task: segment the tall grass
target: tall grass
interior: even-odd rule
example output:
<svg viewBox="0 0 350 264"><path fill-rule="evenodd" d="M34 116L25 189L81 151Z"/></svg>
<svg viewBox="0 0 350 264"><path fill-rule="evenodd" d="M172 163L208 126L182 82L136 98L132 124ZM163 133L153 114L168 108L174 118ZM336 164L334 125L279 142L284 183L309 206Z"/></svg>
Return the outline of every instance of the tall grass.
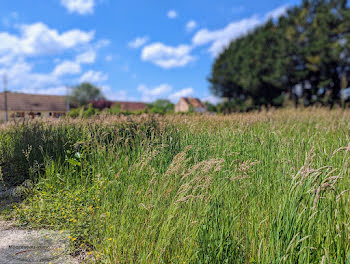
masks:
<svg viewBox="0 0 350 264"><path fill-rule="evenodd" d="M280 110L276 112L243 114L228 116L187 116L111 118L94 120L67 120L52 123L40 122L4 127L0 133L1 167L8 182L19 182L29 177L35 182L35 187L13 213L20 223L36 227L47 227L71 230L71 240L75 248L89 251L92 259L99 263L348 263L350 258L349 171L349 123L350 113L341 111L309 110Z"/></svg>

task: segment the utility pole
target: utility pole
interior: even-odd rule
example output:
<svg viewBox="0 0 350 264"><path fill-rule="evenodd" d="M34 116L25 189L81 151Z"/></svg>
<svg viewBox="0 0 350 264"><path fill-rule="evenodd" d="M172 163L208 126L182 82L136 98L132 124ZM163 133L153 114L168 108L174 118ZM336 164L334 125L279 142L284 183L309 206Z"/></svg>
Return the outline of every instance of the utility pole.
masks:
<svg viewBox="0 0 350 264"><path fill-rule="evenodd" d="M4 98L5 102L4 101L5 109L5 121L8 122L8 107L7 92L8 81L7 76L5 73L3 77L4 94Z"/></svg>

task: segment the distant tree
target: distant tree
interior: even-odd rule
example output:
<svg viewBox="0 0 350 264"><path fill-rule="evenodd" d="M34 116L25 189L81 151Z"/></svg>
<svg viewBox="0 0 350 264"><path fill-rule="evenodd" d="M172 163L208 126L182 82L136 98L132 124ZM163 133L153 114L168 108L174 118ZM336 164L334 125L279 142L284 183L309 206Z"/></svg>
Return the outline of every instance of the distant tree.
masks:
<svg viewBox="0 0 350 264"><path fill-rule="evenodd" d="M212 112L217 112L217 106L209 102L205 102L204 104L206 105L207 111Z"/></svg>
<svg viewBox="0 0 350 264"><path fill-rule="evenodd" d="M171 101L164 99L160 99L148 105L148 107L151 113L161 113L159 114L169 113L174 111L175 106Z"/></svg>
<svg viewBox="0 0 350 264"><path fill-rule="evenodd" d="M92 84L86 82L74 87L72 92L71 99L72 97L72 102L79 105L85 105L92 101L98 100L105 99L100 89Z"/></svg>

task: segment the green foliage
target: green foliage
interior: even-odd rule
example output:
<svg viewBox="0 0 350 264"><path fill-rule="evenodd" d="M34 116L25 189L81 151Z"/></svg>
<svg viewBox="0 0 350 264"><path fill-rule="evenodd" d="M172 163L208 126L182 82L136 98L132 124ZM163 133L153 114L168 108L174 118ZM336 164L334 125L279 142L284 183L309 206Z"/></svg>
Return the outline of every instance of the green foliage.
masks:
<svg viewBox="0 0 350 264"><path fill-rule="evenodd" d="M174 112L175 105L170 101L165 99L160 99L148 105L149 113L155 113L159 114L172 113Z"/></svg>
<svg viewBox="0 0 350 264"><path fill-rule="evenodd" d="M45 127L43 123L37 122L25 123L11 128L13 129L4 130L0 131L0 165L4 182L9 186L18 185L29 179L36 181L37 179L44 170L46 159L52 159L59 161L64 159L64 150L66 145L71 143L70 138L77 136L78 131L69 129L63 125Z"/></svg>
<svg viewBox="0 0 350 264"><path fill-rule="evenodd" d="M283 106L283 104L285 100L285 95L283 94L279 95L278 97L274 97L272 100L272 105L275 106L279 107Z"/></svg>
<svg viewBox="0 0 350 264"><path fill-rule="evenodd" d="M194 114L195 113L195 109L193 105L189 105L188 113L190 114Z"/></svg>
<svg viewBox="0 0 350 264"><path fill-rule="evenodd" d="M99 110L94 108L93 108L92 104L89 104L88 107L83 113L82 117L86 118L94 116L98 114L99 112Z"/></svg>
<svg viewBox="0 0 350 264"><path fill-rule="evenodd" d="M223 213L227 210L229 210L223 202L219 200L215 200L209 208L204 222L201 228L199 228L198 241L198 248L196 258L197 258L196 263L210 264L234 263L246 263L243 241L236 236L233 228L235 219L235 217Z"/></svg>
<svg viewBox="0 0 350 264"><path fill-rule="evenodd" d="M87 118L92 117L96 115L100 114L100 112L98 109L94 108L93 108L92 104L89 104L87 107L87 108L83 106L79 108L70 109L72 110L68 113L68 117L75 118Z"/></svg>
<svg viewBox="0 0 350 264"><path fill-rule="evenodd" d="M74 108L72 109L68 112L67 116L73 118L81 117L83 115L84 107L80 107L82 108Z"/></svg>
<svg viewBox="0 0 350 264"><path fill-rule="evenodd" d="M340 92L342 88L342 79L350 80L350 64L348 58L350 54L350 7L342 1L325 0L325 1L309 0L304 2L299 6L290 8L287 13L276 21L270 21L252 31L247 35L234 40L218 57L213 66L210 80L212 93L229 100L236 99L245 101L252 100L253 104L259 108L263 105L279 107L283 105L281 95L288 93L293 97L297 106L299 97L303 97L304 105L312 105L316 103L328 103L331 107L336 103L340 104ZM302 94L298 94L295 88L297 84L302 86Z"/></svg>
<svg viewBox="0 0 350 264"><path fill-rule="evenodd" d="M121 108L120 103L115 103L112 107L106 110L106 112L110 115L118 115L122 113L122 112Z"/></svg>
<svg viewBox="0 0 350 264"><path fill-rule="evenodd" d="M217 105L217 112L223 114L228 114L236 112L248 112L250 111L259 109L258 107L253 104L251 100L246 100L234 99L232 100L223 102Z"/></svg>
<svg viewBox="0 0 350 264"><path fill-rule="evenodd" d="M112 108L106 109L100 114L102 114L108 116L135 116L139 115L146 114L149 112L148 108L146 108L143 110L136 110L132 111L128 110L123 110L118 102L111 107Z"/></svg>
<svg viewBox="0 0 350 264"><path fill-rule="evenodd" d="M12 165L21 166L21 172L36 172L34 188L22 203L18 204L12 213L21 225L69 230L72 244L78 250L90 250L98 263L315 263L347 263L350 251L349 236L349 173L348 131L350 116L348 111L336 110L332 111L307 109L294 111L288 110L220 116L185 116L165 116L155 118L136 116L73 120L65 119L50 123L42 121L4 127L0 130L0 160L5 182L11 180L11 172L20 172ZM32 170L37 161L41 165L39 170Z"/></svg>
<svg viewBox="0 0 350 264"><path fill-rule="evenodd" d="M90 102L94 100L104 99L104 97L100 89L97 87L89 83L86 82L74 87L72 92L71 99L73 104L77 104L81 106L83 106Z"/></svg>
<svg viewBox="0 0 350 264"><path fill-rule="evenodd" d="M217 112L217 106L209 102L205 102L206 107L208 112L214 113Z"/></svg>

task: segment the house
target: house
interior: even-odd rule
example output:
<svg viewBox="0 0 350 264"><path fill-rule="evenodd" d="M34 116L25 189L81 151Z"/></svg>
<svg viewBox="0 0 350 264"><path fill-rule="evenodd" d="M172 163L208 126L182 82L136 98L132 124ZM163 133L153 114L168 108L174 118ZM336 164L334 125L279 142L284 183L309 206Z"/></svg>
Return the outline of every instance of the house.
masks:
<svg viewBox="0 0 350 264"><path fill-rule="evenodd" d="M206 105L196 98L182 97L176 105L175 108L175 112L189 112L191 111L199 113L205 113L207 110Z"/></svg>
<svg viewBox="0 0 350 264"><path fill-rule="evenodd" d="M7 92L7 102L8 116L9 120L18 118L22 118L27 119L37 117L52 117L57 118L65 115L67 110L67 104L65 96L39 95L19 93L13 93ZM6 115L5 98L4 93L0 93L0 121L5 119Z"/></svg>

